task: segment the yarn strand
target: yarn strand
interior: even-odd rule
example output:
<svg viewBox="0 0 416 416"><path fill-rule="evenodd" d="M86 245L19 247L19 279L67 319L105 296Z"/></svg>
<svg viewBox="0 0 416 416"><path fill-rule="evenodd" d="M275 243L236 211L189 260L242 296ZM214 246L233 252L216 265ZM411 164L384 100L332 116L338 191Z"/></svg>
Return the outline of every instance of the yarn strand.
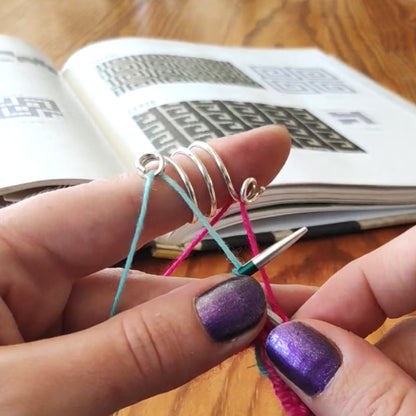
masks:
<svg viewBox="0 0 416 416"><path fill-rule="evenodd" d="M182 198L202 224L207 229L211 236L217 243L227 257L230 262L238 269L241 265L237 259L226 244L221 238L218 234L210 225L207 220L182 188L173 180L169 176L162 174L159 176L174 189Z"/></svg>
<svg viewBox="0 0 416 416"><path fill-rule="evenodd" d="M203 238L208 232L208 228L203 228L201 232L195 238L183 252L178 259L177 258L162 276L170 276L173 272L179 265L183 261L189 256L194 248ZM216 214L209 222L210 226L212 227L219 221L229 208L232 204L232 200L229 200Z"/></svg>
<svg viewBox="0 0 416 416"><path fill-rule="evenodd" d="M255 343L255 356L258 368L261 374L269 378L275 394L279 399L284 410L291 416L313 416L310 410L279 376L267 357L264 345L268 335L269 330L264 326ZM274 312L285 322L289 320L278 304L273 294L269 278L264 268L259 269L265 289L267 301ZM259 251L249 218L245 204L240 201L240 209L243 222L249 241L253 255L257 255Z"/></svg>
<svg viewBox="0 0 416 416"><path fill-rule="evenodd" d="M268 331L265 326L258 336L255 349L256 359L260 373L270 379L276 396L280 399L283 409L291 416L314 416L311 412L299 398L282 380L266 356L264 345L268 335ZM226 244L212 227L221 217L231 205L231 201L216 214L210 224L181 187L169 177L163 173L157 176L162 179L177 192L203 225L204 229L195 239L176 262L166 271L165 275L169 274L187 257L198 242L209 232L213 238L236 269L242 266ZM147 210L150 192L155 175L155 171L149 171L146 175L146 179L141 207L134 234L123 271L110 313L110 317L115 315L126 280L132 264L136 247L142 231ZM274 297L268 276L264 268L260 268L260 272L264 286L267 300L273 311L285 321L289 318L283 313ZM240 202L241 215L253 255L257 255L259 251L244 202Z"/></svg>
<svg viewBox="0 0 416 416"><path fill-rule="evenodd" d="M125 265L118 287L113 303L110 314L110 317L114 316L116 312L128 273L131 267L135 252L137 243L141 233L143 226L145 217L147 210L150 191L153 180L155 175L153 170L146 175L146 179L141 207L134 234L126 261Z"/></svg>

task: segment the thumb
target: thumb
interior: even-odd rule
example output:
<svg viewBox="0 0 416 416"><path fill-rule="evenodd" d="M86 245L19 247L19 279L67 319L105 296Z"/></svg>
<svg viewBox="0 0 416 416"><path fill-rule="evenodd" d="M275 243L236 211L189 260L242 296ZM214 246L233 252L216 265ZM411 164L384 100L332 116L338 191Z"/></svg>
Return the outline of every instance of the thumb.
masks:
<svg viewBox="0 0 416 416"><path fill-rule="evenodd" d="M266 342L266 349L268 357L277 370L316 416L379 415L387 416L410 415L416 414L416 384L414 380L376 348L354 334L322 321L307 320L288 322L273 329Z"/></svg>
<svg viewBox="0 0 416 416"><path fill-rule="evenodd" d="M176 387L214 366L251 343L261 328L264 320L265 298L261 287L255 279L247 276L226 277L217 276L193 282L118 315L108 321L84 331L52 339L2 348L0 352L0 379L3 387L0 402L0 414L4 414L6 409L18 410L12 414L27 414L30 408L30 415L107 415L116 410L148 397Z"/></svg>

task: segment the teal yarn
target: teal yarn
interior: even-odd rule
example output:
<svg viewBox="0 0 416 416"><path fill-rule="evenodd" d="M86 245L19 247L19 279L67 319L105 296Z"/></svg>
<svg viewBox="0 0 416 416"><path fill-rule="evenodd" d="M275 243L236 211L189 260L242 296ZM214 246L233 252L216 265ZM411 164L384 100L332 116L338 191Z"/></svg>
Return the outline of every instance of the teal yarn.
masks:
<svg viewBox="0 0 416 416"><path fill-rule="evenodd" d="M110 314L110 318L115 315L117 308L125 283L126 279L132 263L137 243L144 225L144 221L148 205L149 196L152 183L155 176L154 171L150 171L146 176L146 180L143 195L142 203L140 213L137 222L134 235L132 241L125 265L118 287L117 292L115 296Z"/></svg>
<svg viewBox="0 0 416 416"><path fill-rule="evenodd" d="M263 351L260 338L258 339L255 346L255 356L257 366L261 375L269 378L273 386L274 391L276 395L280 400L284 409L292 416L307 415L311 415L310 411L279 377L271 365L266 359L263 363L262 357ZM155 175L155 171L151 171L146 174L146 180L143 193L142 203L133 238L122 275L119 284L110 315L112 318L116 313L118 304L131 266L138 241L143 228L145 218L148 205L151 186ZM210 225L206 219L181 187L174 181L164 174L157 175L174 189L178 193L194 214L206 228L212 237L217 243L229 260L235 267L238 270L241 266L239 262L228 247L215 230Z"/></svg>
<svg viewBox="0 0 416 416"><path fill-rule="evenodd" d="M151 186L156 173L153 170L146 174L146 180L144 190L142 203L140 212L136 226L135 231L125 265L112 306L110 314L110 318L115 315L125 283L129 271L131 267L138 240L142 231L147 210ZM177 192L199 220L206 228L212 237L217 243L232 264L238 269L241 265L226 244L217 233L209 224L207 220L182 188L173 180L165 174L157 175L162 179Z"/></svg>
<svg viewBox="0 0 416 416"><path fill-rule="evenodd" d="M261 347L259 343L256 343L254 348L255 354L256 363L260 373L261 373L262 376L270 378L269 377L269 375L266 369L265 369L261 355Z"/></svg>
<svg viewBox="0 0 416 416"><path fill-rule="evenodd" d="M116 314L117 308L124 288L128 273L132 264L138 240L142 231L147 210L151 186L155 177L155 172L153 170L146 174L146 180L144 188L142 203L134 234L124 268L113 303L110 314L110 318ZM165 174L157 175L162 179L177 192L214 239L235 268L233 271L234 274L241 265L237 259L226 244L218 234L211 226L207 220L182 188L173 180ZM258 369L263 376L270 377L263 365L259 344L255 344L255 356Z"/></svg>
<svg viewBox="0 0 416 416"><path fill-rule="evenodd" d="M161 174L160 177L167 183L181 196L184 201L203 225L208 231L211 236L217 243L227 257L230 262L238 269L241 265L237 259L226 244L221 238L215 230L211 227L206 219L200 211L182 188L173 180L165 174Z"/></svg>
<svg viewBox="0 0 416 416"><path fill-rule="evenodd" d="M215 240L229 260L235 267L235 269L231 271L235 274L239 272L237 271L241 266L241 265L224 241L221 238L215 230L211 227L206 219L202 214L196 207L192 200L188 197L184 190L174 181L163 173L160 177L164 180L180 195L199 220L206 228L210 234ZM255 353L256 363L258 368L261 375L269 378L269 374L265 368L263 362L261 355L261 349L260 345L256 342L255 349Z"/></svg>

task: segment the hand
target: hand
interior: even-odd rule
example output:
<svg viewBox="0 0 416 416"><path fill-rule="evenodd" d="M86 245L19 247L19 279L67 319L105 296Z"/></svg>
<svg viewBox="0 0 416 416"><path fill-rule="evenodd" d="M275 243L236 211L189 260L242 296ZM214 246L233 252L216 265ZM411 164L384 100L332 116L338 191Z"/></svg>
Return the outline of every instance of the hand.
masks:
<svg viewBox="0 0 416 416"><path fill-rule="evenodd" d="M303 305L293 317L294 321L275 328L269 337L267 347L269 357L305 403L318 416L376 416L416 415L416 318L411 317L402 321L385 334L374 347L362 339L381 326L386 317L398 318L416 310L416 226L382 247L349 264L338 272Z"/></svg>
<svg viewBox="0 0 416 416"><path fill-rule="evenodd" d="M264 296L254 279L226 279L230 276L218 276L201 280L150 276L137 272L131 272L119 305L119 315L107 320L122 271L118 269L105 269L126 257L139 211L144 181L135 172L115 179L100 181L40 195L0 211L0 342L3 346L0 350L0 414L15 415L104 415L142 399L182 384L250 344L260 330L264 321ZM212 144L225 162L237 190L246 177L253 176L262 184L268 183L278 172L286 159L289 149L288 133L280 127L268 127L225 139L216 140ZM191 219L193 215L177 194L162 181L156 179L151 193L148 212L139 246ZM230 296L230 288L241 292L251 313L245 316L229 307L222 315L217 313L218 322L212 322L207 310L221 296ZM209 204L200 175L187 159L178 157L179 162L189 174L202 208L206 213ZM277 291L284 294L283 305L288 313L293 312L309 295L310 291L286 287ZM228 192L212 160L202 151L201 155L213 178L220 206L228 199ZM216 285L221 285L208 296L202 295ZM235 341L227 342L233 336Z"/></svg>

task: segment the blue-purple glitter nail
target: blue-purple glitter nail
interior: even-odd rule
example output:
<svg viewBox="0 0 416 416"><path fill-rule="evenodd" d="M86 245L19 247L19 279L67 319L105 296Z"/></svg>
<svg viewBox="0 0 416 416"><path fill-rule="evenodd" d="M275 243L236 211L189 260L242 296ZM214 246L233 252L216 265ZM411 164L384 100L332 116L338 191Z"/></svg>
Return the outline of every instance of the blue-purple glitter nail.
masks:
<svg viewBox="0 0 416 416"><path fill-rule="evenodd" d="M319 393L323 391L329 382L334 376L341 364L341 357L337 349L322 335L313 329L299 322L289 322L280 325L273 329L269 335L265 346L268 357L277 369L286 377L307 394L311 396Z"/></svg>
<svg viewBox="0 0 416 416"><path fill-rule="evenodd" d="M264 313L266 304L263 291L259 283L253 278L249 276L236 276L225 281L207 291L196 299L196 310L200 320L205 329L212 339L216 341L227 341L243 333L247 330L255 326L261 319Z"/></svg>

